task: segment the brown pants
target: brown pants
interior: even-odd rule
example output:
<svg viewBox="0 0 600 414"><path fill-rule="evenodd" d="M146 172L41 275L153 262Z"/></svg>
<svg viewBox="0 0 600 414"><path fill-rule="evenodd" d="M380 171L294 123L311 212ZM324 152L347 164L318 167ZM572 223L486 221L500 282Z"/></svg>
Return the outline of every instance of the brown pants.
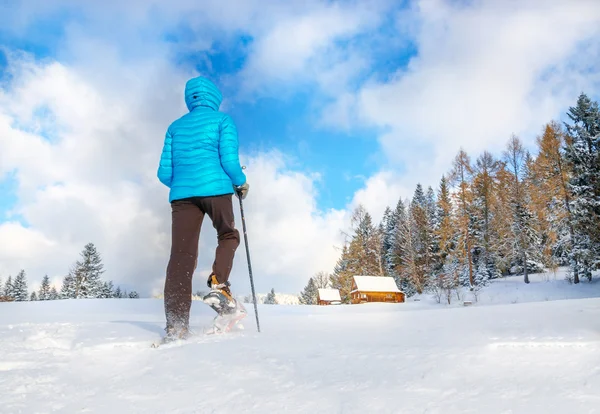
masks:
<svg viewBox="0 0 600 414"><path fill-rule="evenodd" d="M240 236L238 231L235 227L231 194L219 196L209 197L196 197L172 201L172 244L164 291L164 302L167 327L188 328L192 291L192 278L197 262L199 237L201 227L205 214L209 216L217 232L218 244L212 269L219 283L228 281L231 270L235 252L240 242Z"/></svg>

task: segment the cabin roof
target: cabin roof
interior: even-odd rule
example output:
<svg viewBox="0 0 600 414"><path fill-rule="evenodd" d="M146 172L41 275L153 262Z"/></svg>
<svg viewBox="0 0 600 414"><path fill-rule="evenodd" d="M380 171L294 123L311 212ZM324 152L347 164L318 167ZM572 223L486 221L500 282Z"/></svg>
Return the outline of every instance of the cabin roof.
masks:
<svg viewBox="0 0 600 414"><path fill-rule="evenodd" d="M320 288L318 291L319 298L320 300L329 301L341 301L340 293L338 289L331 289Z"/></svg>
<svg viewBox="0 0 600 414"><path fill-rule="evenodd" d="M374 292L396 292L401 293L397 286L395 281L393 277L377 276L354 276L354 281L357 288L353 291Z"/></svg>

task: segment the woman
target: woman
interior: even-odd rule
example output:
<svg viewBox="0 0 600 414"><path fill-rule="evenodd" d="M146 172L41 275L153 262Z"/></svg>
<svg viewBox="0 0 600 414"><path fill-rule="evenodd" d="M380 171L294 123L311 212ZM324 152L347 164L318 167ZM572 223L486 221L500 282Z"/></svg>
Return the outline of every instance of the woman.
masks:
<svg viewBox="0 0 600 414"><path fill-rule="evenodd" d="M170 259L168 264L164 292L167 339L184 338L189 334L189 315L192 297L192 279L197 261L200 230L205 215L209 216L218 235L218 244L213 265L207 283L212 290L204 299L218 314L235 312L238 305L231 293L229 279L235 252L240 242L240 235L235 227L232 200L232 194L245 198L249 188L239 160L237 129L231 117L219 111L223 96L214 83L204 77L196 77L187 81L185 89L185 101L189 112L173 122L167 130L157 175L160 181L170 189L169 198L172 209L172 242Z"/></svg>

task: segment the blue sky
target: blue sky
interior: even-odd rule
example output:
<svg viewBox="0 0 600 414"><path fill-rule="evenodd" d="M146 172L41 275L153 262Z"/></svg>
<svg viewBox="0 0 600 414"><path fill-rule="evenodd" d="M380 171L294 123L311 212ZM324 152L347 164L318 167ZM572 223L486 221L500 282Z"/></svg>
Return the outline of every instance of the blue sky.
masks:
<svg viewBox="0 0 600 414"><path fill-rule="evenodd" d="M235 77L244 67L254 39L246 33L225 37L212 43L210 50L189 50L188 45L196 41L198 35L184 22L179 22L158 33L151 33L147 40L172 47L171 62L174 66L191 67L218 83L226 97L232 101L228 110L238 125L241 150L249 153L275 149L296 158L297 168L304 171L317 172L323 177L318 183L319 193L317 199L319 209L340 209L350 202L353 194L364 185L364 178L373 175L385 160L377 142L378 127L355 127L347 131L322 125L318 121L321 107L332 99L321 92L318 85L310 84L297 88L281 85L281 96L276 88L267 94L254 94L250 100L236 97L237 82L222 83L221 80ZM73 58L62 49L67 40L70 25L86 25L91 17L72 7L63 6L33 19L17 32L8 27L0 28L0 42L7 50L28 52L38 59L52 59L68 62ZM350 90L357 90L364 79L383 80L406 64L417 51L408 37L399 42L403 47L394 48L392 43L377 42L377 37L388 38L394 34L394 16L401 8L391 7L389 16L380 24L377 30L339 41L337 47L346 48L359 44L370 45L369 56L371 67L359 74L349 86ZM0 204L0 218L16 203L14 178L7 178L2 186L3 200ZM0 60L0 73L6 65L6 58ZM137 34L142 38L147 36L142 28ZM128 53L126 48L120 53Z"/></svg>
<svg viewBox="0 0 600 414"><path fill-rule="evenodd" d="M47 273L58 283L85 243L93 240L103 253L113 282L150 294L161 289L169 249L170 221L167 191L154 176L167 124L184 112L183 89L188 78L202 73L215 81L224 93L223 107L236 121L251 188L246 204L259 291L298 292L314 272L333 270L352 209L362 203L378 221L386 207L413 194L416 183L435 187L461 147L474 159L485 149L499 155L513 132L531 149L545 122L562 118L582 90L597 100L600 76L600 4L582 1L548 3L535 0L518 2L430 0L398 1L264 0L218 0L128 1L90 2L75 6L70 0L9 2L0 17L0 244L11 247L0 252L0 278L26 267L36 281ZM205 225L197 274L209 272L214 236ZM244 256L238 254L232 275L242 293L246 288Z"/></svg>

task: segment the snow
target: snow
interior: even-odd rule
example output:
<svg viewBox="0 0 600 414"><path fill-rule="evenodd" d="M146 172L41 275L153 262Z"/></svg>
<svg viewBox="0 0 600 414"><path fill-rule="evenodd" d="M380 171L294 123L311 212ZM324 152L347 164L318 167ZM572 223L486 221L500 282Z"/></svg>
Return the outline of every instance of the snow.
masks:
<svg viewBox="0 0 600 414"><path fill-rule="evenodd" d="M340 293L338 289L324 288L319 288L318 291L319 298L320 300L329 301L341 301Z"/></svg>
<svg viewBox="0 0 600 414"><path fill-rule="evenodd" d="M150 344L160 336L163 325L163 305L161 299L87 299L38 302L0 303L0 412L183 413L313 413L340 412L347 413L600 413L600 281L570 285L560 278L545 281L541 275L525 286L521 277L498 280L487 287L472 306L438 304L428 296L398 304L377 303L333 306L258 305L262 332L257 334L252 306L243 331L220 336L196 336L186 344L150 349ZM192 326L200 330L212 319L211 309L197 300L192 305Z"/></svg>
<svg viewBox="0 0 600 414"><path fill-rule="evenodd" d="M354 280L356 284L358 291L369 292L401 292L398 288L395 281L392 277L374 276L354 276Z"/></svg>

